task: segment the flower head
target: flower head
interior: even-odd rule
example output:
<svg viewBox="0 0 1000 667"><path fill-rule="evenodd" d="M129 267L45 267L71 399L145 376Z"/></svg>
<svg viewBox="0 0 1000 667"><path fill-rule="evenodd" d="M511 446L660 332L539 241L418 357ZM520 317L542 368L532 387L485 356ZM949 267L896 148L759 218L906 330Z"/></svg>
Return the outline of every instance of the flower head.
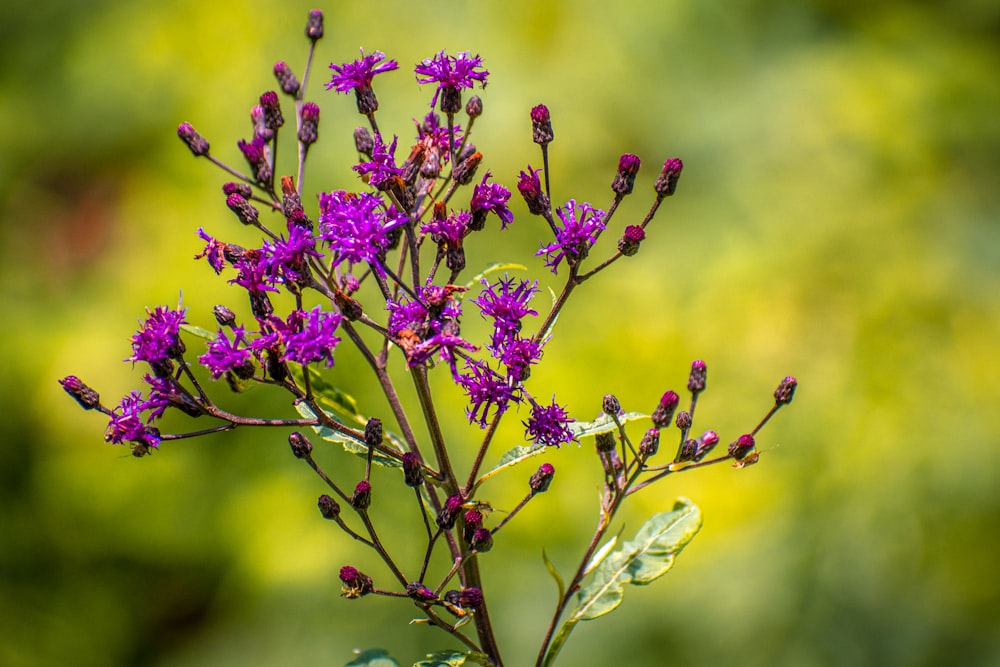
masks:
<svg viewBox="0 0 1000 667"><path fill-rule="evenodd" d="M262 249L264 256L264 261L270 282L275 283L304 281L308 273L308 257L323 257L315 248L316 240L308 228L298 225L289 225L289 232L288 239L280 238L265 243Z"/></svg>
<svg viewBox="0 0 1000 667"><path fill-rule="evenodd" d="M386 210L383 200L378 196L368 193L355 194L342 191L320 194L320 235L329 245L334 254L333 259L334 266L345 260L354 263L365 262L381 275L385 275L382 263L384 254L391 244L390 232L406 222L406 217L396 214L394 208Z"/></svg>
<svg viewBox="0 0 1000 667"><path fill-rule="evenodd" d="M441 111L452 114L461 110L461 88L472 88L477 81L485 88L488 71L481 68L482 60L478 55L472 57L468 51L460 52L455 56L448 56L444 50L432 57L425 59L415 68L418 83L437 83L438 85L430 105L433 108L441 95Z"/></svg>
<svg viewBox="0 0 1000 667"><path fill-rule="evenodd" d="M155 366L167 362L172 358L184 352L184 346L179 336L180 327L185 321L186 309L172 310L164 306L158 306L151 312L147 309L148 317L139 330L132 338L133 355L129 358L132 362L145 361Z"/></svg>
<svg viewBox="0 0 1000 667"><path fill-rule="evenodd" d="M233 336L231 340L225 330L220 328L217 338L208 342L208 351L198 358L199 363L209 369L213 378L217 379L227 372L244 366L250 361L251 351L245 344L245 331L243 326L233 328Z"/></svg>
<svg viewBox="0 0 1000 667"><path fill-rule="evenodd" d="M316 361L324 360L329 368L334 366L333 351L340 338L333 334L342 320L341 314L330 311L323 311L320 306L316 307L301 317L301 326L298 330L286 333L284 337L285 347L284 361L293 361L304 365Z"/></svg>
<svg viewBox="0 0 1000 667"><path fill-rule="evenodd" d="M552 268L553 273L557 272L558 263L566 257L568 263L575 265L587 256L589 249L596 241L597 235L605 226L604 211L597 209L586 203L578 205L575 200L570 200L563 206L558 208L556 212L562 223L562 227L557 229L555 242L541 248L535 255L546 255L545 265Z"/></svg>
<svg viewBox="0 0 1000 667"><path fill-rule="evenodd" d="M114 444L122 444L127 441L134 443L133 452L137 457L149 452L149 448L156 448L160 441L160 434L158 429L146 425L142 419L142 413L146 408L146 404L139 391L132 391L120 401L119 405L112 410L111 418L105 433L105 441Z"/></svg>
<svg viewBox="0 0 1000 667"><path fill-rule="evenodd" d="M554 398L552 404L544 407L532 401L532 414L524 424L526 428L526 438L535 441L540 444L557 447L561 444L571 442L574 438L573 433L568 427L572 420L564 408L555 403Z"/></svg>
<svg viewBox="0 0 1000 667"><path fill-rule="evenodd" d="M507 204L511 196L510 191L501 184L486 182L493 175L488 171L484 176L480 184L475 185L470 203L470 209L472 214L471 229L478 230L483 228L487 213L492 212L499 217L502 231L512 222L514 217Z"/></svg>
<svg viewBox="0 0 1000 667"><path fill-rule="evenodd" d="M517 187L528 207L529 212L535 215L540 215L544 214L548 211L550 204L549 197L543 192L540 180L538 176L540 169L532 169L529 164L526 172L520 171Z"/></svg>
<svg viewBox="0 0 1000 667"><path fill-rule="evenodd" d="M398 176L403 173L403 169L395 165L394 153L396 149L398 139L395 135L391 145L387 146L383 143L380 133L374 136L374 144L371 161L365 162L354 166L353 170L363 177L367 175L367 182L373 187L379 190L386 190L394 176Z"/></svg>
<svg viewBox="0 0 1000 667"><path fill-rule="evenodd" d="M521 320L528 315L537 316L537 312L527 306L532 298L539 290L537 281L523 280L516 284L513 278L506 276L492 285L485 279L480 280L484 287L478 298L471 302L479 307L481 315L493 319L494 327L490 348L494 351L498 350L505 341L511 340L521 329Z"/></svg>
<svg viewBox="0 0 1000 667"><path fill-rule="evenodd" d="M366 115L372 113L378 109L378 104L372 88L374 75L398 69L398 63L394 60L385 60L385 54L378 50L366 56L362 48L361 53L362 57L354 61L338 65L330 64L330 68L334 71L331 81L325 85L328 90L335 89L343 94L353 89L356 95L359 113Z"/></svg>
<svg viewBox="0 0 1000 667"><path fill-rule="evenodd" d="M491 410L494 419L505 412L510 401L521 402L519 386L511 383L485 363L473 360L467 360L464 372L455 380L465 391L471 403L465 412L470 423L477 422L482 429L487 427L487 419Z"/></svg>

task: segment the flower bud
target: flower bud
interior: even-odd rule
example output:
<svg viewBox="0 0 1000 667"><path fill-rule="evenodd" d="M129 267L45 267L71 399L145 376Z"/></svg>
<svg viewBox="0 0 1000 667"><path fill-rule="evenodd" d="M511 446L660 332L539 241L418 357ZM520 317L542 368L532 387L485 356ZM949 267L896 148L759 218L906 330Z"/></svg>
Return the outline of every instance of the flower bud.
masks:
<svg viewBox="0 0 1000 667"><path fill-rule="evenodd" d="M213 313L218 324L224 327L231 327L235 326L236 320L236 315L231 309L224 305L215 305L213 309Z"/></svg>
<svg viewBox="0 0 1000 667"><path fill-rule="evenodd" d="M406 592L409 597L417 602L427 604L435 602L438 598L433 591L419 582L412 582L406 585Z"/></svg>
<svg viewBox="0 0 1000 667"><path fill-rule="evenodd" d="M305 34L310 40L314 42L323 37L324 30L323 25L323 15L322 10L314 9L309 12L307 24L305 30Z"/></svg>
<svg viewBox="0 0 1000 667"><path fill-rule="evenodd" d="M651 417L653 424L658 428L663 428L670 424L676 409L679 403L679 397L677 393L671 390L664 393L659 402Z"/></svg>
<svg viewBox="0 0 1000 667"><path fill-rule="evenodd" d="M239 194L246 199L250 199L253 193L251 186L245 183L227 182L222 187L223 193L228 196L235 193Z"/></svg>
<svg viewBox="0 0 1000 667"><path fill-rule="evenodd" d="M696 455L698 443L695 439L687 438L681 445L680 449L676 458L676 462L693 461Z"/></svg>
<svg viewBox="0 0 1000 667"><path fill-rule="evenodd" d="M682 161L677 158L671 158L666 160L660 175L654 184L654 189L660 197L673 195L676 189L678 180L683 167Z"/></svg>
<svg viewBox="0 0 1000 667"><path fill-rule="evenodd" d="M675 422L678 429L682 430L686 430L690 428L692 424L692 418L690 413L686 411L680 411L677 415Z"/></svg>
<svg viewBox="0 0 1000 667"><path fill-rule="evenodd" d="M696 452L694 458L696 462L701 460L716 446L719 441L719 437L717 433L711 430L708 430L699 438Z"/></svg>
<svg viewBox="0 0 1000 667"><path fill-rule="evenodd" d="M362 511L368 509L371 503L371 484L365 480L360 480L356 486L350 502L352 506L355 510Z"/></svg>
<svg viewBox="0 0 1000 667"><path fill-rule="evenodd" d="M545 146L552 141L554 137L549 110L543 103L533 107L530 113L532 124L533 141L541 146Z"/></svg>
<svg viewBox="0 0 1000 667"><path fill-rule="evenodd" d="M227 197L226 203L230 210L234 212L242 224L247 225L252 225L256 223L259 215L258 210L241 195L235 192Z"/></svg>
<svg viewBox="0 0 1000 667"><path fill-rule="evenodd" d="M316 142L318 138L318 123L320 114L320 110L319 106L311 102L307 102L302 105L300 113L301 124L298 133L298 138L301 143L308 146Z"/></svg>
<svg viewBox="0 0 1000 667"><path fill-rule="evenodd" d="M600 452L607 452L615 449L616 445L614 434L610 432L604 432L596 434L595 441L596 449Z"/></svg>
<svg viewBox="0 0 1000 667"><path fill-rule="evenodd" d="M483 106L481 98L478 96L472 96L468 101L465 108L467 115L472 119L479 117L483 111Z"/></svg>
<svg viewBox="0 0 1000 667"><path fill-rule="evenodd" d="M755 446L755 442L753 436L749 434L743 434L729 445L729 455L733 458L739 461L745 458Z"/></svg>
<svg viewBox="0 0 1000 667"><path fill-rule="evenodd" d="M373 581L371 577L359 571L355 568L351 566L345 566L340 569L339 577L344 585L341 595L349 599L354 599L370 593L374 590Z"/></svg>
<svg viewBox="0 0 1000 667"><path fill-rule="evenodd" d="M454 168L453 175L454 181L460 185L466 185L473 179L477 169L483 158L483 154L477 151L473 153L464 159Z"/></svg>
<svg viewBox="0 0 1000 667"><path fill-rule="evenodd" d="M602 409L604 413L613 418L618 417L622 412L620 403L614 395L610 394L606 394L603 398L602 403Z"/></svg>
<svg viewBox="0 0 1000 667"><path fill-rule="evenodd" d="M458 596L458 603L461 607L469 609L475 609L482 605L484 599L481 589L473 587L462 589Z"/></svg>
<svg viewBox="0 0 1000 667"><path fill-rule="evenodd" d="M442 508L439 512L436 519L437 525L444 530L449 530L454 527L459 511L463 503L461 496L457 495L453 495L448 498Z"/></svg>
<svg viewBox="0 0 1000 667"><path fill-rule="evenodd" d="M617 172L611 187L615 193L622 196L630 194L633 189L635 179L640 166L640 160L637 155L625 153L620 158Z"/></svg>
<svg viewBox="0 0 1000 667"><path fill-rule="evenodd" d="M354 140L357 151L371 159L374 148L374 138L370 131L365 126L360 126L354 130Z"/></svg>
<svg viewBox="0 0 1000 667"><path fill-rule="evenodd" d="M618 243L618 250L622 255L629 256L635 255L638 251L640 244L645 238L645 231L641 226L635 225L628 225Z"/></svg>
<svg viewBox="0 0 1000 667"><path fill-rule="evenodd" d="M699 393L705 389L707 376L707 367L704 361L700 360L696 360L692 362L687 388L694 394Z"/></svg>
<svg viewBox="0 0 1000 667"><path fill-rule="evenodd" d="M313 448L311 442L302 434L296 431L291 433L288 438L292 451L296 458L302 459L310 457Z"/></svg>
<svg viewBox="0 0 1000 667"><path fill-rule="evenodd" d="M188 123L181 123L178 127L177 132L179 137L188 147L195 156L203 156L208 154L210 146L208 141L201 135Z"/></svg>
<svg viewBox="0 0 1000 667"><path fill-rule="evenodd" d="M532 495L544 492L548 489L555 472L554 467L548 463L544 463L539 468L529 479L529 485L532 491Z"/></svg>
<svg viewBox="0 0 1000 667"><path fill-rule="evenodd" d="M423 482L423 471L418 456L413 452L406 452L401 456L405 482L408 486L415 487L420 486Z"/></svg>
<svg viewBox="0 0 1000 667"><path fill-rule="evenodd" d="M273 91L267 91L260 96L260 105L264 112L264 125L267 129L276 130L284 125L284 119L280 107L280 103L277 93Z"/></svg>
<svg viewBox="0 0 1000 667"><path fill-rule="evenodd" d="M275 76L283 92L293 97L299 92L300 84L289 66L284 61L280 61L274 65L273 70Z"/></svg>
<svg viewBox="0 0 1000 667"><path fill-rule="evenodd" d="M85 384L77 377L70 375L58 381L65 391L77 401L81 407L87 410L93 409L100 406L100 400L98 392L97 392Z"/></svg>
<svg viewBox="0 0 1000 667"><path fill-rule="evenodd" d="M336 500L325 493L318 498L318 506L323 517L327 519L336 519L340 513L340 507Z"/></svg>
<svg viewBox="0 0 1000 667"><path fill-rule="evenodd" d="M365 444L370 448L375 448L382 443L383 434L382 423L380 419L374 417L369 419L366 425L364 433Z"/></svg>
<svg viewBox="0 0 1000 667"><path fill-rule="evenodd" d="M485 553L491 550L493 545L493 540L491 530L481 527L474 531L472 538L470 540L470 547L481 553Z"/></svg>
<svg viewBox="0 0 1000 667"><path fill-rule="evenodd" d="M792 401L797 385L797 381L795 377L791 376L787 376L780 383L774 394L776 404L781 405L787 404Z"/></svg>
<svg viewBox="0 0 1000 667"><path fill-rule="evenodd" d="M540 180L537 174L537 170L534 170L529 167L527 172L520 172L517 188L526 202L529 212L535 215L541 215L548 212L550 205L550 199L542 190Z"/></svg>
<svg viewBox="0 0 1000 667"><path fill-rule="evenodd" d="M639 449L640 454L645 460L656 454L658 450L660 438L659 430L656 428L650 428L643 436L640 442Z"/></svg>

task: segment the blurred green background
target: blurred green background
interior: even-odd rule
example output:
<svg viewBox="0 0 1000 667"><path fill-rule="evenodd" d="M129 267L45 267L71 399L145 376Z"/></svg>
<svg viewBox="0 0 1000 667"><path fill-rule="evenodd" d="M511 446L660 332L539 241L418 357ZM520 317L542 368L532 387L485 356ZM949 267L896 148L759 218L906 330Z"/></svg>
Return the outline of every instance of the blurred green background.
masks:
<svg viewBox="0 0 1000 667"><path fill-rule="evenodd" d="M706 524L667 579L630 591L616 614L579 627L562 655L565 665L983 665L1000 663L1000 476L997 463L1000 295L1000 5L982 0L943 3L758 0L748 3L532 0L459 3L329 3L309 95L324 108L306 191L353 187L351 130L359 122L352 97L325 92L326 66L378 48L400 61L401 71L377 79L380 125L406 144L430 97L412 81L411 65L441 49L478 51L491 72L475 140L495 176L512 188L518 170L540 164L526 115L532 105L546 102L555 121L551 174L556 204L572 197L606 207L618 154L633 151L645 160L636 191L616 219L620 226L642 217L661 161L676 154L686 162L677 196L666 202L639 254L583 289L559 322L556 339L529 385L540 398L553 394L581 420L596 415L602 394L614 392L628 410L650 411L663 390L683 387L691 359L705 358L711 371L695 427L717 429L725 442L755 425L785 373L801 380L796 402L760 435L761 464L746 470L708 469L647 490L625 514L625 534L684 494L703 507ZM341 600L336 569L350 562L386 581L375 560L318 518L319 480L289 455L284 433L243 431L166 446L155 456L137 461L102 442L103 418L79 410L55 381L76 373L112 403L138 383L140 372L121 362L143 307L184 301L193 323L211 327L210 307L239 295L191 258L200 248L195 229L253 243L221 203L222 174L189 154L174 136L178 121L193 122L221 157L239 163L235 140L249 135L248 107L274 84L270 66L285 59L301 77L306 50L303 3L49 2L0 7L0 200L5 358L0 383L0 665L149 665L344 664L355 647L384 646L405 665L447 641L408 621L411 611L393 599ZM553 487L503 532L483 563L507 665L530 665L556 593L540 561L541 546L568 573L593 524L599 476L589 441L550 453L558 471ZM546 231L519 204L513 228L470 252L470 263L519 260L553 286L532 252ZM387 477L373 505L402 549L420 525ZM376 393L355 381L363 368L346 354L331 376L377 413ZM535 463L483 491L496 507L511 508ZM289 413L262 389L226 404L279 416ZM460 417L461 397L446 391L451 441L476 441ZM359 462L329 454L323 460L346 485L359 478ZM497 450L518 444L513 422Z"/></svg>

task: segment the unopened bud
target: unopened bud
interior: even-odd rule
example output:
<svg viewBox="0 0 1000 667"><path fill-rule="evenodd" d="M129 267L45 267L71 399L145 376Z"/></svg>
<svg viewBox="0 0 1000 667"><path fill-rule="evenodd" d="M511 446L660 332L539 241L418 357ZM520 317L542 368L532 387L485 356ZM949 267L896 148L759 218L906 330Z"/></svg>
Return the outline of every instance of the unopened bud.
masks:
<svg viewBox="0 0 1000 667"><path fill-rule="evenodd" d="M539 468L529 479L529 485L533 495L547 491L550 485L555 472L554 467L548 463L544 463Z"/></svg>
<svg viewBox="0 0 1000 667"><path fill-rule="evenodd" d="M371 484L365 480L361 480L356 486L350 502L352 506L355 510L362 511L368 509L371 503Z"/></svg>
<svg viewBox="0 0 1000 667"><path fill-rule="evenodd" d="M687 438L681 445L676 461L678 462L693 461L696 455L698 443L695 439Z"/></svg>
<svg viewBox="0 0 1000 667"><path fill-rule="evenodd" d="M634 256L638 251L641 243L645 238L645 231L641 226L635 225L628 225L618 243L618 249L621 254L627 256Z"/></svg>
<svg viewBox="0 0 1000 667"><path fill-rule="evenodd" d="M755 442L753 436L749 434L743 434L729 445L729 455L733 458L739 461L745 458L755 446Z"/></svg>
<svg viewBox="0 0 1000 667"><path fill-rule="evenodd" d="M599 452L606 452L614 450L616 446L616 442L613 433L609 432L603 432L597 434L595 437L595 443L596 447Z"/></svg>
<svg viewBox="0 0 1000 667"><path fill-rule="evenodd" d="M354 132L354 140L357 151L366 156L371 157L374 149L374 138L370 131L365 126L358 126Z"/></svg>
<svg viewBox="0 0 1000 667"><path fill-rule="evenodd" d="M458 602L459 606L469 609L475 609L482 605L484 599L481 589L472 587L461 590L458 596Z"/></svg>
<svg viewBox="0 0 1000 667"><path fill-rule="evenodd" d="M370 448L375 448L381 444L383 435L382 423L380 419L374 417L369 419L366 425L364 433L365 444Z"/></svg>
<svg viewBox="0 0 1000 667"><path fill-rule="evenodd" d="M354 599L370 593L374 590L373 581L371 577L363 573L351 566L345 566L340 569L339 577L343 583L342 596L350 599Z"/></svg>
<svg viewBox="0 0 1000 667"><path fill-rule="evenodd" d="M602 409L604 413L613 418L617 417L622 413L620 403L614 395L610 394L606 394L603 398L602 403Z"/></svg>
<svg viewBox="0 0 1000 667"><path fill-rule="evenodd" d="M660 197L673 195L676 190L678 180L683 167L682 161L677 158L671 158L666 160L660 175L654 184L654 189Z"/></svg>
<svg viewBox="0 0 1000 667"><path fill-rule="evenodd" d="M540 145L545 146L552 141L554 137L549 110L544 104L540 104L532 108L530 115L532 123L532 131L533 141Z"/></svg>
<svg viewBox="0 0 1000 667"><path fill-rule="evenodd" d="M320 112L319 106L311 102L307 102L302 105L300 116L301 122L298 134L298 139L303 145L308 146L316 142L318 138L318 124Z"/></svg>
<svg viewBox="0 0 1000 667"><path fill-rule="evenodd" d="M643 458L647 459L656 454L658 450L660 438L659 430L656 428L650 428L643 436L640 442L639 449L640 454Z"/></svg>
<svg viewBox="0 0 1000 667"><path fill-rule="evenodd" d="M467 185L473 178L477 169L483 158L483 154L477 151L473 153L461 161L455 168L453 173L453 177L456 183L460 185Z"/></svg>
<svg viewBox="0 0 1000 667"><path fill-rule="evenodd" d="M201 135L188 123L181 123L178 127L177 132L179 137L188 147L195 156L203 156L208 154L210 146L208 141Z"/></svg>
<svg viewBox="0 0 1000 667"><path fill-rule="evenodd" d="M313 448L311 442L302 434L296 431L291 433L288 438L292 451L296 458L302 459L310 457Z"/></svg>
<svg viewBox="0 0 1000 667"><path fill-rule="evenodd" d="M289 66L284 61L280 61L273 66L273 71L281 89L286 94L294 97L299 92L300 84Z"/></svg>
<svg viewBox="0 0 1000 667"><path fill-rule="evenodd" d="M337 518L340 513L340 507L336 500L325 493L318 498L318 506L324 518L332 520Z"/></svg>
<svg viewBox="0 0 1000 667"><path fill-rule="evenodd" d="M88 410L96 408L100 406L100 400L98 392L97 392L85 384L77 377L70 375L58 381L65 391L77 401L84 409Z"/></svg>
<svg viewBox="0 0 1000 667"><path fill-rule="evenodd" d="M471 118L476 118L482 114L483 110L483 106L481 98L478 96L472 96L468 101L465 108L467 115Z"/></svg>
<svg viewBox="0 0 1000 667"><path fill-rule="evenodd" d="M491 530L481 527L474 531L473 535L470 541L470 546L477 551L481 553L485 553L492 549L493 541Z"/></svg>
<svg viewBox="0 0 1000 667"><path fill-rule="evenodd" d="M438 600L438 596L430 589L419 582L412 582L406 585L406 592L409 597L414 600L421 603L432 603Z"/></svg>
<svg viewBox="0 0 1000 667"><path fill-rule="evenodd" d="M448 498L442 508L439 512L436 519L437 525L444 530L449 530L453 528L457 519L458 513L463 503L461 496L453 495Z"/></svg>
<svg viewBox="0 0 1000 667"><path fill-rule="evenodd" d="M695 461L700 461L716 446L719 441L719 437L717 433L711 430L708 430L699 438L696 452L694 458Z"/></svg>
<svg viewBox="0 0 1000 667"><path fill-rule="evenodd" d="M640 166L640 160L637 155L625 153L620 158L617 172L611 187L615 193L622 196L630 194L633 189L635 179Z"/></svg>
<svg viewBox="0 0 1000 667"><path fill-rule="evenodd" d="M707 376L707 366L703 360L696 360L692 362L691 369L687 386L689 391L695 394L702 392L705 389Z"/></svg>
<svg viewBox="0 0 1000 667"><path fill-rule="evenodd" d="M314 9L309 12L307 24L305 30L305 35L314 42L323 37L324 30L323 25L323 14L321 10Z"/></svg>
<svg viewBox="0 0 1000 667"><path fill-rule="evenodd" d="M253 191L250 185L245 183L227 182L222 187L223 193L228 196L235 193L240 195L247 199L251 198Z"/></svg>
<svg viewBox="0 0 1000 667"><path fill-rule="evenodd" d="M677 428L682 430L686 430L690 428L692 424L692 418L690 413L686 411L680 411L677 415L675 422Z"/></svg>
<svg viewBox="0 0 1000 667"><path fill-rule="evenodd" d="M797 379L792 376L786 376L781 382L775 392L774 395L775 400L778 405L788 404L792 401L797 385Z"/></svg>
<svg viewBox="0 0 1000 667"><path fill-rule="evenodd" d="M411 487L419 487L423 482L423 471L418 456L412 452L406 452L401 457L405 483Z"/></svg>
<svg viewBox="0 0 1000 667"><path fill-rule="evenodd" d="M236 316L232 310L226 306L221 304L215 306L213 309L213 313L218 324L224 327L231 327L235 326Z"/></svg>
<svg viewBox="0 0 1000 667"><path fill-rule="evenodd" d="M671 390L664 393L659 402L651 417L653 424L658 428L663 428L669 425L673 417L675 411L679 403L679 397L677 393Z"/></svg>
<svg viewBox="0 0 1000 667"><path fill-rule="evenodd" d="M251 204L241 194L234 193L227 196L226 203L230 210L234 212L242 224L247 225L254 225L258 220L259 214L257 209Z"/></svg>
<svg viewBox="0 0 1000 667"><path fill-rule="evenodd" d="M260 96L260 105L264 112L264 126L273 131L283 126L284 122L283 115L281 111L279 99L277 93L273 91L267 91Z"/></svg>

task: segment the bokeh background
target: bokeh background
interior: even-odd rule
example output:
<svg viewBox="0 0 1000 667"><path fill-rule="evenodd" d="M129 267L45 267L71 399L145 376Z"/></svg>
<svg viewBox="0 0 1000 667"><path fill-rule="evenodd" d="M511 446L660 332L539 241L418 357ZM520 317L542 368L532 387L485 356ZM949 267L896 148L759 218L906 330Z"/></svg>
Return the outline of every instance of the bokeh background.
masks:
<svg viewBox="0 0 1000 667"><path fill-rule="evenodd" d="M663 390L683 387L691 359L704 358L711 372L696 424L732 438L756 424L781 376L794 373L801 382L794 404L761 434L762 462L749 470L707 469L646 491L623 517L626 536L680 494L692 498L705 512L705 527L664 581L631 591L615 614L580 627L562 654L566 665L983 665L1000 663L1000 475L998 469L1000 341L1000 5L980 0L946 3L756 0L752 2L511 0L471 3L329 2L309 95L324 110L306 191L353 187L351 130L359 122L352 97L325 92L326 64L354 59L359 47L383 50L403 67L377 80L381 125L407 142L430 97L413 83L409 66L442 49L478 51L491 72L476 141L494 175L512 188L518 170L540 163L526 117L531 105L546 102L555 119L551 174L556 203L575 198L606 207L618 154L633 151L645 160L636 191L616 221L637 221L651 201L651 184L664 157L681 156L686 165L677 196L665 203L641 252L580 291L531 385L584 420L598 413L601 395L613 391L628 410L650 411ZM0 665L344 665L355 647L383 646L405 665L447 641L407 622L412 611L391 599L342 600L335 572L349 562L382 577L378 564L317 516L318 479L289 455L284 433L243 431L171 445L141 461L102 443L104 419L78 409L55 380L76 373L113 403L140 380L128 363L129 338L146 305L185 303L195 324L211 327L211 305L237 302L237 293L191 258L200 248L195 229L253 243L222 204L223 174L191 156L174 136L177 122L191 121L212 143L214 153L239 163L235 141L250 134L247 112L262 91L275 88L270 66L283 59L301 76L307 46L302 31L310 3L50 0L0 7L0 191L3 365L0 374ZM542 548L569 573L594 521L598 477L590 440L550 453L558 472L552 488L503 532L483 564L508 665L530 664L556 593L540 561ZM546 231L518 205L515 225L470 253L470 263L514 259L556 287L532 253ZM399 549L411 548L417 520L386 475L374 501ZM356 359L344 355L331 377L376 413L379 403ZM496 508L511 508L533 464L483 491ZM450 440L476 442L461 418L462 398L445 390ZM261 390L226 404L281 415L288 406ZM359 478L359 462L329 452L324 461L346 485ZM514 423L500 445L519 444Z"/></svg>

